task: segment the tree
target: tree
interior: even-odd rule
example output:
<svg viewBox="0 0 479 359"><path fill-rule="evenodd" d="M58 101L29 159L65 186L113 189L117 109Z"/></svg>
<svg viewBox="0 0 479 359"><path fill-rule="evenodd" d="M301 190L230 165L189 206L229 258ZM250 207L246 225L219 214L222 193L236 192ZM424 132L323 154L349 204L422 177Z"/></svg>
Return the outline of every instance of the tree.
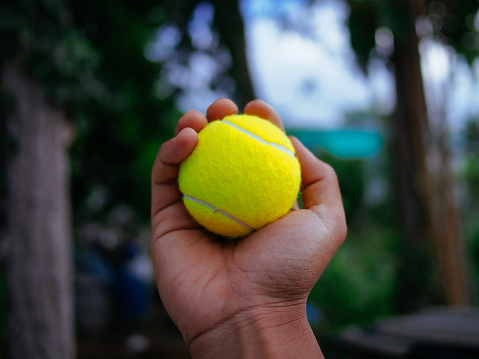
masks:
<svg viewBox="0 0 479 359"><path fill-rule="evenodd" d="M399 308L405 312L429 301L430 289L426 284L428 279L419 274L428 273L428 248L433 248L442 283L442 292L449 305L465 305L470 303L470 290L458 211L453 194L452 179L444 126L432 126L429 117L420 65L419 40L416 31L416 21L427 19L436 30L435 36L449 43L471 59L473 52L463 46L462 37L471 30L466 27L466 17L475 15L478 9L477 3L466 1L408 1L390 2L369 1L365 2L349 1L351 8L350 24L352 44L364 66L374 48L374 35L379 26L386 26L392 31L394 38L394 50L389 59L395 75L397 101L395 114L391 123L391 133L393 137L392 149L395 162L395 187L401 226L404 236L402 278L399 288L397 302Z"/></svg>
<svg viewBox="0 0 479 359"><path fill-rule="evenodd" d="M165 8L168 12L169 18L165 25L174 27L180 35L180 39L170 55L160 60L166 69L172 67L176 68L181 67L182 71L189 68L191 59L198 55L206 56L215 62L215 74L207 84L207 90L215 92L217 96L227 96L235 100L240 108L256 97L250 74L247 57L244 24L240 8L240 1L228 1L212 0L208 2L196 0L181 0L179 1L169 1ZM201 34L195 34L195 18L210 17L204 15L211 10L213 14L212 21L206 21L210 35L203 34L203 39L210 37L212 41L199 42L195 40L201 37ZM172 84L176 86L173 96L197 90L188 88L186 84Z"/></svg>
<svg viewBox="0 0 479 359"><path fill-rule="evenodd" d="M243 104L255 98L255 94L251 79L247 61L245 37L244 24L240 11L240 1L228 1L214 0L213 3L216 10L215 23L219 31L223 38L225 44L230 51L233 60L233 64L231 74L235 80L240 94L240 100Z"/></svg>
<svg viewBox="0 0 479 359"><path fill-rule="evenodd" d="M65 115L60 110L53 108L46 103L44 93L40 87L21 74L17 64L12 63L5 66L3 75L5 88L15 99L15 110L10 113L7 119L11 136L15 142L14 152L9 159L7 168L8 202L9 279L10 319L10 354L12 358L43 357L74 358L72 268L69 243L70 235L70 208L68 198L68 186L67 169L68 165Z"/></svg>
<svg viewBox="0 0 479 359"><path fill-rule="evenodd" d="M146 223L149 215L149 171L158 147L177 115L169 101L159 101L154 95L154 83L159 70L158 65L147 62L143 55L144 46L161 22L150 1L126 2L64 1L5 1L0 7L0 59L2 94L2 127L8 130L2 145L2 154L6 153L6 191L8 199L3 215L7 216L9 304L10 321L9 348L11 358L74 358L72 234L71 212L75 222L104 219L111 210L120 204L129 206ZM99 213L90 211L85 204L92 188L102 185L110 190L108 203ZM71 211L70 175L68 148L75 136L76 140L71 152L74 207Z"/></svg>
<svg viewBox="0 0 479 359"><path fill-rule="evenodd" d="M60 86L75 78L75 64L84 63L81 42L65 21L68 16L63 4L47 2L32 4L22 2L6 1L1 8L1 32L2 54L1 61L2 91L9 100L9 106L2 119L8 132L10 145L7 151L7 238L9 242L8 270L10 323L9 324L9 349L11 358L39 357L74 358L73 297L73 270L70 249L71 236L67 144L67 113L59 106L52 105L51 99L55 98L60 103L68 102L70 93Z"/></svg>

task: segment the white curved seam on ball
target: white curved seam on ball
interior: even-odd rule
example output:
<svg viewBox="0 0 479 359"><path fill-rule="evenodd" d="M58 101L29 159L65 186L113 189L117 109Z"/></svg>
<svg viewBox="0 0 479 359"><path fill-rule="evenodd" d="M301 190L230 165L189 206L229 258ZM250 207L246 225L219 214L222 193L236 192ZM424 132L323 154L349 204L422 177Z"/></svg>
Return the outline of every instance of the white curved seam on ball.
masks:
<svg viewBox="0 0 479 359"><path fill-rule="evenodd" d="M242 132L265 145L268 145L280 150L284 152L293 157L295 157L293 152L283 145L278 144L273 142L268 142L264 140L259 136L252 133L246 130L241 127L226 120L222 120L222 122Z"/></svg>
<svg viewBox="0 0 479 359"><path fill-rule="evenodd" d="M235 217L227 213L222 210L215 207L209 203L196 198L186 194L183 194L184 197L191 201L205 206L212 210L212 213L217 212L243 226L251 231L255 230L254 229Z"/></svg>

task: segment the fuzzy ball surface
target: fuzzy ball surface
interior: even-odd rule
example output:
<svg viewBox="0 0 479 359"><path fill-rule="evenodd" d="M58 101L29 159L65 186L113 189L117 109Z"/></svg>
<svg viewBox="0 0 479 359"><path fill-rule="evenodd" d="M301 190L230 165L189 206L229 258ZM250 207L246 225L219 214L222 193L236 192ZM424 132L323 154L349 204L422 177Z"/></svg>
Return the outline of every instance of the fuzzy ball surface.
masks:
<svg viewBox="0 0 479 359"><path fill-rule="evenodd" d="M298 196L301 180L301 169L291 142L284 132L269 121L250 115L233 115L211 122L198 134L198 143L192 154L181 164L178 182L180 190L183 194L183 201L188 211L197 222L210 231L225 237L242 237L280 218L289 212Z"/></svg>

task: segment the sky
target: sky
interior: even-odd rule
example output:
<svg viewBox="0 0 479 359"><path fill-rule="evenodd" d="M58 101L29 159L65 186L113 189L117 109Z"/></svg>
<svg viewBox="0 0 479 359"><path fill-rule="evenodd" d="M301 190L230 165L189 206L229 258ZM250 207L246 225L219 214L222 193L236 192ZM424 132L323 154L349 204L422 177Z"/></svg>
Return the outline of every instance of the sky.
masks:
<svg viewBox="0 0 479 359"><path fill-rule="evenodd" d="M395 106L394 81L392 75L379 60L371 61L366 74L358 68L350 42L347 21L349 10L343 2L336 0L326 0L310 9L306 9L297 0L243 0L241 4L245 27L248 61L252 79L258 97L270 104L278 111L287 127L328 129L346 126L346 114L367 113L372 117L390 114ZM220 63L200 50L209 48L218 41L211 29L215 9L210 4L204 3L197 8L190 25L190 35L194 44L200 51L191 57L186 67L175 62L167 62L158 85L158 94L167 96L174 85L185 90L177 100L178 107L183 111L195 109L205 112L208 105L217 98L227 96L233 84L224 79L223 90L211 90L209 85L218 75L226 72L229 63L227 54L215 54L224 60ZM431 109L445 103L451 131L460 131L468 118L479 115L479 60L471 67L451 50L433 41L423 41L421 47L423 76L426 82L427 96ZM156 41L145 51L145 56L153 61L162 61L173 52L180 39L178 31L168 26L160 29ZM376 32L376 46L388 48L393 41L391 32L385 27ZM285 19L295 26L288 27L280 26L279 18ZM476 22L479 30L479 15Z"/></svg>
<svg viewBox="0 0 479 359"><path fill-rule="evenodd" d="M281 28L273 18L279 3L271 0L244 0L243 5L250 67L258 94L278 110L287 126L296 127L332 128L345 125L345 113L368 111L378 115L385 115L392 112L395 104L394 81L392 75L379 60L371 62L366 74L358 69L350 43L347 22L349 10L342 2L332 0L322 2L306 14L297 1L279 1L288 4L285 10L292 19L301 19L314 35L306 38L296 31ZM431 40L424 40L421 45L422 69L428 93L427 97L431 111L441 104L446 104L449 129L454 132L460 131L468 119L479 115L479 59L471 67L451 49ZM389 29L381 29L376 34L377 47L393 42ZM475 23L479 28L479 14Z"/></svg>
<svg viewBox="0 0 479 359"><path fill-rule="evenodd" d="M280 27L274 17L268 14L268 9L260 8L258 4L269 2L264 0L259 2L245 1L243 9L245 22L250 69L258 96L271 104L281 114L286 125L294 127L335 127L343 125L344 112L368 111L374 104L381 104L378 109L383 112L390 112L394 104L394 96L392 80L384 67L378 66L374 68L370 77L366 77L356 65L353 52L349 43L349 33L345 23L349 10L338 1L325 2L306 14L304 8L291 6L287 11L289 17L301 19L303 26L307 27L308 37L294 30L287 30Z"/></svg>

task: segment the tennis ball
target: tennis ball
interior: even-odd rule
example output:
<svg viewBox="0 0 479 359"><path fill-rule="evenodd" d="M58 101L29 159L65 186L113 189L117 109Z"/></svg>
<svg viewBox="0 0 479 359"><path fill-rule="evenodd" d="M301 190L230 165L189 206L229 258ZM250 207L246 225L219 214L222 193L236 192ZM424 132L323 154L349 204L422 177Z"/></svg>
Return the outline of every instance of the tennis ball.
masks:
<svg viewBox="0 0 479 359"><path fill-rule="evenodd" d="M221 120L210 122L198 135L198 143L192 154L181 163L178 181L184 204L191 215L200 225L217 234L227 237L241 237L278 219L290 211L298 195L301 179L300 163L295 156L295 151L289 138L276 126L268 121L252 115L229 115Z"/></svg>

